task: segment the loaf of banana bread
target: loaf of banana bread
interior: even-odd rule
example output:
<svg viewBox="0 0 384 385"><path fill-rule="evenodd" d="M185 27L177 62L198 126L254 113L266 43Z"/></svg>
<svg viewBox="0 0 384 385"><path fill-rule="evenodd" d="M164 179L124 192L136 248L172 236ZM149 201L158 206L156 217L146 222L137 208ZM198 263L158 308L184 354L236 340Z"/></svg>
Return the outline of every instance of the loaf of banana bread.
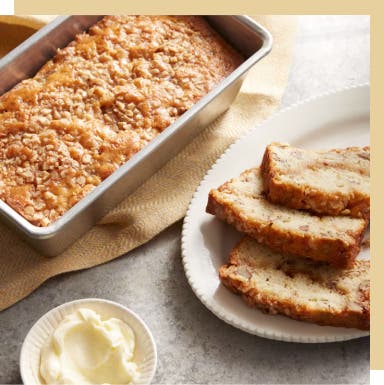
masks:
<svg viewBox="0 0 384 385"><path fill-rule="evenodd" d="M244 61L242 57L221 38L202 17L186 16L107 16L90 28L89 32L80 34L66 48L59 50L52 60L42 67L34 77L23 81L0 98L0 198L34 225L46 226L52 223L166 128Z"/></svg>

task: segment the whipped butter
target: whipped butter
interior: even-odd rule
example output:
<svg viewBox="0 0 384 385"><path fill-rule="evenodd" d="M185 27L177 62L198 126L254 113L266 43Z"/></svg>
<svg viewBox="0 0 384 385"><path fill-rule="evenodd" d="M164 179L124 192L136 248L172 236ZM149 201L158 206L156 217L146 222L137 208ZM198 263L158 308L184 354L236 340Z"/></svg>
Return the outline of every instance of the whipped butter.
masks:
<svg viewBox="0 0 384 385"><path fill-rule="evenodd" d="M62 320L42 350L40 360L40 373L46 384L77 384L127 384L137 381L139 374L137 364L133 362L135 346L135 337L131 328L125 323L119 319L113 318L102 320L99 314L90 309L80 308Z"/></svg>

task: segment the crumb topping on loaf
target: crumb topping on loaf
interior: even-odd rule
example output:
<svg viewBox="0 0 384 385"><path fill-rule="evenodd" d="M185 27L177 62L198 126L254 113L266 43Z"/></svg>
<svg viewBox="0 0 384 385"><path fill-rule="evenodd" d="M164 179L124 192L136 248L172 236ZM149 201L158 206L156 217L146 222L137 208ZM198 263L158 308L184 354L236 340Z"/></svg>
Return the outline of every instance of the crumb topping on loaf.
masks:
<svg viewBox="0 0 384 385"><path fill-rule="evenodd" d="M0 198L35 225L45 226L53 222L172 123L241 63L242 59L201 17L177 16L108 16L90 28L89 32L78 35L72 43L57 52L56 56L39 70L34 78L25 80L0 98Z"/></svg>

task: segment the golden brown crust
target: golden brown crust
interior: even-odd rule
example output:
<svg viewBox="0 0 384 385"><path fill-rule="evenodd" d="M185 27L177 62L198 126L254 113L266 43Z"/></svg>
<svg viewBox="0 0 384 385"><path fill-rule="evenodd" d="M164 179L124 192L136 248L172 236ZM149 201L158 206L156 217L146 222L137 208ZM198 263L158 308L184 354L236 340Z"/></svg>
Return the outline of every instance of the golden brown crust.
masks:
<svg viewBox="0 0 384 385"><path fill-rule="evenodd" d="M330 154L343 156L349 153L362 157L368 156L365 169L369 172L369 147L357 148L359 147L352 147L345 149L337 149L326 152L318 152L319 157L314 162L308 161L308 163L302 162L296 174L292 176L291 181L283 181L280 176L284 173L283 167L283 160L275 155L276 148L284 149L285 148L293 154L296 152L304 159L306 155L305 150L300 150L286 145L282 145L278 143L274 143L266 147L261 166L261 170L264 184L264 189L267 197L271 202L295 209L305 209L321 215L347 215L352 217L369 219L370 215L370 195L364 190L360 190L358 185L350 191L342 191L337 189L337 185L333 190L326 189L306 183L296 183L295 178L304 168L313 169L318 169L324 172L329 166L325 160L321 156L325 154ZM342 157L340 162L337 166L342 177L344 169L350 169L352 168L342 164ZM357 173L364 173L364 168L358 165L352 166L353 171ZM330 183L328 180L324 180L324 184Z"/></svg>
<svg viewBox="0 0 384 385"><path fill-rule="evenodd" d="M327 271L328 267L321 263L317 265L301 266L300 271L295 271L294 261L288 257L281 257L286 262L291 263L286 282L293 280L299 281L308 274L309 280L306 284L297 285L297 290L303 291L312 282L316 282L326 290L330 288L335 291L335 295L341 304L332 304L332 295L328 298L322 298L318 300L329 300L329 306L318 306L298 300L298 296L293 295L285 295L284 291L289 290L282 286L275 274L277 270L275 266L267 267L268 277L268 285L263 282L263 276L258 277L258 271L265 268L264 264L268 265L270 259L276 256L265 255L265 261L259 266L252 266L252 255L246 255L250 253L244 245L251 242L246 236L231 252L229 263L220 268L219 275L222 282L226 287L243 298L248 305L256 307L269 314L282 314L294 319L325 325L369 330L370 324L370 306L369 283L365 280L369 272L369 261L356 261L350 269L335 271ZM336 291L345 284L344 280L349 283L349 275L353 275L354 281L350 286L350 292L345 291L340 294ZM270 285L280 285L278 291ZM259 260L264 258L258 255ZM323 274L318 274L319 270ZM263 252L262 248L259 252Z"/></svg>
<svg viewBox="0 0 384 385"><path fill-rule="evenodd" d="M358 228L353 231L345 229L346 239L324 236L319 233L308 231L300 231L306 226L304 213L296 212L293 210L287 213L292 216L302 215L302 229L298 228L294 230L276 224L273 220L269 221L263 221L250 216L250 208L245 208L235 200L230 202L223 194L228 194L236 193L232 183L238 179L234 178L216 189L211 190L209 194L206 210L207 212L232 225L239 231L245 233L273 249L281 252L327 262L335 266L341 267L351 265L360 251L360 247L364 232L367 225L367 221L351 218L350 221L358 221ZM258 169L246 170L240 177L239 180L244 179L246 184L249 176L258 173ZM254 201L265 200L262 196L257 194L253 196ZM290 209L280 208L281 212L285 212ZM237 199L241 201L242 197L240 195ZM266 211L273 206L267 206ZM332 228L331 221L328 228ZM324 217L323 223L328 218Z"/></svg>
<svg viewBox="0 0 384 385"><path fill-rule="evenodd" d="M0 98L0 198L35 225L45 226L53 222L172 123L241 63L242 59L201 17L187 16L107 16L90 28L89 32L78 35L67 47L58 51L55 57L42 67L35 77L22 82Z"/></svg>

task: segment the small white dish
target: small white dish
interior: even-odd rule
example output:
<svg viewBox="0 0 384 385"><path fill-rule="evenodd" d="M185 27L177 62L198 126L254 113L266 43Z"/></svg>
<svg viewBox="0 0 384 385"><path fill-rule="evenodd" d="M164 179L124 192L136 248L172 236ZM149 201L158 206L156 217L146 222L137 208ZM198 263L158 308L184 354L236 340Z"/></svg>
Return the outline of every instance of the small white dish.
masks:
<svg viewBox="0 0 384 385"><path fill-rule="evenodd" d="M157 362L157 357L156 346L152 334L144 322L133 312L121 304L111 301L103 299L90 298L72 301L59 306L53 309L41 317L32 327L26 337L21 348L20 361L20 371L22 380L24 384L33 385L44 385L39 373L40 359L40 352L42 347L59 324L64 317L74 312L80 308L88 308L93 310L100 314L102 318L108 318L115 317L127 323L132 329L136 338L135 361L138 365L140 373L140 378L134 385L146 385L150 384L155 373Z"/></svg>
<svg viewBox="0 0 384 385"><path fill-rule="evenodd" d="M297 321L281 315L269 315L246 305L240 296L236 296L221 284L218 274L219 267L226 263L230 251L242 236L235 229L205 212L209 190L215 188L227 180L240 174L243 170L260 165L266 145L274 141L289 143L294 146L311 149L324 149L368 145L370 138L370 87L366 85L342 90L318 97L293 106L280 112L256 127L228 148L207 173L193 196L184 221L182 236L182 258L187 278L193 290L202 303L218 317L229 324L246 332L267 338L291 342L312 343L341 341L368 336L368 331L338 327L322 326L306 322ZM358 258L370 259L369 249L363 249Z"/></svg>

